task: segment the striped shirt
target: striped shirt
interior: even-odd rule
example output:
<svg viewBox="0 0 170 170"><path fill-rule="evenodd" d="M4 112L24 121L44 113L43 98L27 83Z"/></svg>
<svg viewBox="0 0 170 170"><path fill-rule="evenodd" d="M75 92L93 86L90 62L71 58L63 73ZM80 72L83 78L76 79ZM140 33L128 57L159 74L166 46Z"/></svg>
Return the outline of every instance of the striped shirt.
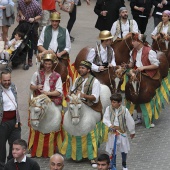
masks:
<svg viewBox="0 0 170 170"><path fill-rule="evenodd" d="M18 10L20 10L24 16L25 17L25 21L27 21L28 23L29 18L35 18L37 16L42 16L42 10L39 4L36 0L32 0L30 4L27 5L24 1L25 0L19 0L18 3Z"/></svg>

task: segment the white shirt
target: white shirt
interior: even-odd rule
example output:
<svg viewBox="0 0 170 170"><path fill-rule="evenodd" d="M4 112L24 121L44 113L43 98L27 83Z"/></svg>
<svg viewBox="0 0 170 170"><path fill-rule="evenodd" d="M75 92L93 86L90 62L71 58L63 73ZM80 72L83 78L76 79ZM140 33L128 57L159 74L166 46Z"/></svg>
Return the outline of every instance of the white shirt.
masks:
<svg viewBox="0 0 170 170"><path fill-rule="evenodd" d="M99 101L100 91L100 82L95 78L92 88L92 94L90 94L94 96L96 100L92 102L97 103ZM86 82L88 79L87 77L84 82L82 84L82 88L81 92L84 93L84 86ZM71 90L73 91L75 88L75 83L74 83ZM76 78L75 82L76 82L78 78Z"/></svg>
<svg viewBox="0 0 170 170"><path fill-rule="evenodd" d="M95 49L93 47L88 54L87 59L89 61L92 63L92 70L96 72L99 72L99 66L95 65L93 62L94 59L96 55ZM100 45L100 52L101 58L103 63L108 62L107 59L107 47L105 50L101 44ZM115 58L115 54L112 48L113 53L113 57L111 63L113 66L116 66Z"/></svg>
<svg viewBox="0 0 170 170"><path fill-rule="evenodd" d="M129 20L127 20L126 23L124 23L121 21L122 34L123 38L129 33L129 29L130 25L129 24ZM114 22L111 29L111 33L114 37L116 33L116 28L118 23L116 23L120 21L118 20ZM132 20L133 24L131 32L139 33L138 32L138 26L135 20ZM121 33L119 33L118 37L121 38L122 38L121 35Z"/></svg>
<svg viewBox="0 0 170 170"><path fill-rule="evenodd" d="M2 87L3 89L2 95L3 99L3 111L12 111L16 110L17 105L14 94L12 93L11 88L10 86L8 89L6 89Z"/></svg>
<svg viewBox="0 0 170 170"><path fill-rule="evenodd" d="M117 152L117 151L122 152L128 153L129 149L130 151L130 146L129 141L127 135L127 133L122 134L125 136L119 135L117 137L117 149L116 154ZM130 133L131 134L135 134L135 123L127 108L126 107L125 117L126 125ZM107 153L112 154L113 150L113 146L115 138L115 134L109 133L108 134L108 139L106 143L106 152L109 152ZM110 117L110 112L109 105L106 109L106 110L103 117L103 122L106 126L110 127L112 124L110 119L111 115ZM115 117L114 125L117 126L118 124L119 123L117 118Z"/></svg>
<svg viewBox="0 0 170 170"><path fill-rule="evenodd" d="M153 65L159 66L159 62L160 63L158 59L157 60L157 55L155 51L151 50L149 52L148 58L152 66ZM143 47L141 49L137 51L136 62L136 66L138 67L142 67L143 65L141 59L142 55L142 51ZM134 63L132 62L134 62L133 59L132 54L132 50L130 53L131 58L130 56L130 62Z"/></svg>
<svg viewBox="0 0 170 170"><path fill-rule="evenodd" d="M52 28L52 38L50 43L49 46L48 50L52 50L56 53L57 52L58 44L57 40L58 34L58 29L54 30ZM66 47L63 49L66 50L69 54L71 47L70 36L67 29L66 30ZM44 33L46 26L44 26L42 31L40 37L38 41L38 45L36 46L43 46L44 40Z"/></svg>
<svg viewBox="0 0 170 170"><path fill-rule="evenodd" d="M127 127L130 133L131 134L135 134L135 124L133 119L130 113L126 107L125 117L126 121L126 123ZM110 113L111 115L110 111L109 106L108 106L105 111L103 118L103 123L108 127L110 127L112 124L110 118L111 116ZM118 109L116 109L116 114L114 122L114 126L119 126L118 117L117 118L118 110Z"/></svg>
<svg viewBox="0 0 170 170"><path fill-rule="evenodd" d="M26 155L24 155L23 160L22 158L21 162L26 162ZM14 162L15 164L17 161L15 157ZM20 163L19 161L18 163Z"/></svg>
<svg viewBox="0 0 170 170"><path fill-rule="evenodd" d="M45 76L45 80L43 88L43 91L45 91L49 92L50 91L50 87L49 83L50 75L52 74L47 75ZM62 82L61 77L59 77L57 81L55 86L55 90L61 93L62 94L63 93ZM31 84L35 86L37 85L37 78L38 74L39 73L35 72L32 77L31 80Z"/></svg>
<svg viewBox="0 0 170 170"><path fill-rule="evenodd" d="M161 32L167 34L168 30L168 25L169 24L165 25L163 23ZM155 27L154 31L150 34L153 35L155 36L156 34L157 36L158 30L159 32L158 28L159 27Z"/></svg>

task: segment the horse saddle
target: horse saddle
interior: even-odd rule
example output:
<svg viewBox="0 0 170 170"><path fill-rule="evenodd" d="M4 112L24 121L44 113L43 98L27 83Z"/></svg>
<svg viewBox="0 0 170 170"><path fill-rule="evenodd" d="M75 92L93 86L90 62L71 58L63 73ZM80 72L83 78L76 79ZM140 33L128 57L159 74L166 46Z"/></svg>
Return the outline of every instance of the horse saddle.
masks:
<svg viewBox="0 0 170 170"><path fill-rule="evenodd" d="M159 71L159 69L153 77L150 77L147 73L143 72L141 73L144 75L149 77L154 80L158 80L162 77L161 76Z"/></svg>

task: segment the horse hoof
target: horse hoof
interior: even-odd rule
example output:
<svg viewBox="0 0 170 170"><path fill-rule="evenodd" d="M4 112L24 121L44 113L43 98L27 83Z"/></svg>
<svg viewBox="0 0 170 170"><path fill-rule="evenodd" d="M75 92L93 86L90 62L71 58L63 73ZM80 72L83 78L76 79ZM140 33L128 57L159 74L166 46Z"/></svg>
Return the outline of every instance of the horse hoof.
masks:
<svg viewBox="0 0 170 170"><path fill-rule="evenodd" d="M151 123L150 128L154 128L155 126L155 124Z"/></svg>

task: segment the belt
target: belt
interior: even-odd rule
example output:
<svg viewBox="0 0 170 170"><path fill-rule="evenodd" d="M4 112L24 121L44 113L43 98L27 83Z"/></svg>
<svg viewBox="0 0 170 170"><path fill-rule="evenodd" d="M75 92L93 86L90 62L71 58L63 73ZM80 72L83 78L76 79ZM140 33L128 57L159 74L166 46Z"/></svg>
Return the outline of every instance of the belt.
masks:
<svg viewBox="0 0 170 170"><path fill-rule="evenodd" d="M16 110L12 111L4 111L3 114L2 122L5 122L11 120L16 119Z"/></svg>
<svg viewBox="0 0 170 170"><path fill-rule="evenodd" d="M111 131L110 132L110 133L117 134L116 131L114 131L117 130L121 133L125 133L126 131L121 130L119 126L114 126L114 128L115 130ZM118 134L119 136L119 133Z"/></svg>

